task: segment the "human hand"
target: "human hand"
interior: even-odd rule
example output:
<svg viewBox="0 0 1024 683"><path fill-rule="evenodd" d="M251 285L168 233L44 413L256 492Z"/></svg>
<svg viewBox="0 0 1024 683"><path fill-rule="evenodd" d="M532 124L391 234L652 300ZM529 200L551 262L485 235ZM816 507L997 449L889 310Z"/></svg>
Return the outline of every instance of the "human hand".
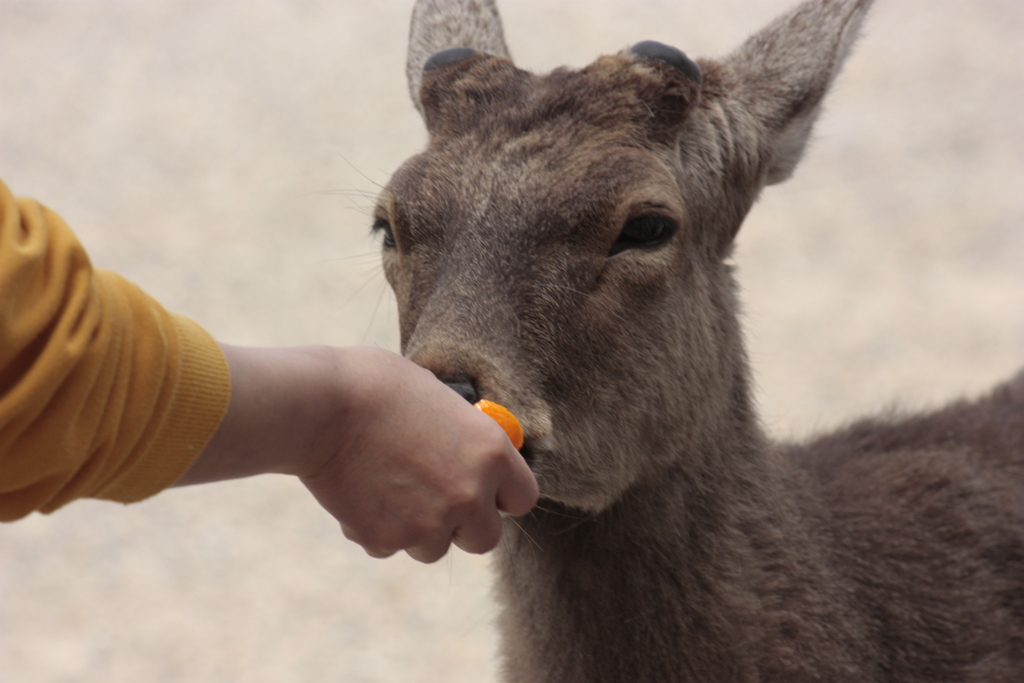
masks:
<svg viewBox="0 0 1024 683"><path fill-rule="evenodd" d="M179 484L197 483L267 472L296 474L325 509L338 519L346 536L363 546L369 555L383 558L403 549L420 562L433 562L444 555L452 542L467 552L482 553L494 548L501 536L500 510L517 516L528 512L537 501L537 485L530 470L499 427L426 370L395 354L367 347L307 347L291 349L254 349L224 346L232 376L232 397L227 416L208 446Z"/></svg>
<svg viewBox="0 0 1024 683"><path fill-rule="evenodd" d="M467 552L482 553L494 548L501 536L500 510L517 516L530 511L537 499L537 485L525 462L496 424L425 370L400 356L371 348L347 348L336 354L340 377L344 377L349 399L340 417L343 434L336 452L302 480L324 508L340 520L346 537L361 544L371 556L385 557L402 548L417 561L432 562L445 555L451 541Z"/></svg>

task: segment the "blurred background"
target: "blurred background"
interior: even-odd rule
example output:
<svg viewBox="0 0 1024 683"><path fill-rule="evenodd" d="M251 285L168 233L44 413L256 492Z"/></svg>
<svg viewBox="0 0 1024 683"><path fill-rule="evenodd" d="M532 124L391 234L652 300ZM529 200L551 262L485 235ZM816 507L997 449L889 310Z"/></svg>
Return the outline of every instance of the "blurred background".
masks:
<svg viewBox="0 0 1024 683"><path fill-rule="evenodd" d="M194 318L224 342L254 345L369 344L397 350L396 314L369 231L369 212L380 185L426 139L403 82L410 1L128 0L0 0L0 177L19 195L31 195L56 209L77 232L98 266L120 271L173 309ZM885 0L877 3L861 40L830 98L807 157L790 182L767 190L742 230L735 256L743 291L749 344L765 425L778 438L799 438L884 406L926 407L963 394L974 395L1024 365L1024 4L1016 0ZM13 682L230 681L468 682L494 680L497 669L488 560L456 551L434 566L419 566L404 556L374 561L348 541L298 484L280 476L168 492L129 508L91 500L0 527L0 680ZM695 57L722 54L792 3L788 0L561 1L505 0L502 7L509 47L520 66L543 72L562 64L579 66L644 38L674 44Z"/></svg>

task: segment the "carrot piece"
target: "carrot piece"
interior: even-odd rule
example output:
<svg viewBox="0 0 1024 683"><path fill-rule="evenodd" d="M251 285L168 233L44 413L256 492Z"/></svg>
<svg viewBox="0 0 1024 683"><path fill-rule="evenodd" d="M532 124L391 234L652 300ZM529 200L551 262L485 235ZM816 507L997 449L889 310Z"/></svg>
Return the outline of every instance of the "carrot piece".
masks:
<svg viewBox="0 0 1024 683"><path fill-rule="evenodd" d="M491 401L485 400L481 400L474 404L477 408L495 420L505 432L516 449L522 448L524 441L524 436L522 428L517 418L508 409L501 405Z"/></svg>

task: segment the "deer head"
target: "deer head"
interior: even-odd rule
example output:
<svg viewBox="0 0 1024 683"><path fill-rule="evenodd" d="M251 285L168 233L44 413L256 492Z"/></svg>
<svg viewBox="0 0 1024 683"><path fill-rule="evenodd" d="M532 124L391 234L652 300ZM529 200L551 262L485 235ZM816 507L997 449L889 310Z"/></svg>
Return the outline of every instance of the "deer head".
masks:
<svg viewBox="0 0 1024 683"><path fill-rule="evenodd" d="M801 155L822 99L849 50L869 0L814 0L777 20L722 60L692 60L673 47L646 41L577 71L558 69L542 77L517 68L508 57L497 11L488 0L424 1L414 9L408 63L410 89L430 135L426 150L406 161L379 197L373 228L382 234L384 270L398 300L402 352L472 399L489 397L518 414L528 435L524 451L547 498L586 510L602 510L633 486L673 468L702 468L728 453L728 435L754 423L748 396L747 372L728 257L739 226L764 185L787 179Z"/></svg>

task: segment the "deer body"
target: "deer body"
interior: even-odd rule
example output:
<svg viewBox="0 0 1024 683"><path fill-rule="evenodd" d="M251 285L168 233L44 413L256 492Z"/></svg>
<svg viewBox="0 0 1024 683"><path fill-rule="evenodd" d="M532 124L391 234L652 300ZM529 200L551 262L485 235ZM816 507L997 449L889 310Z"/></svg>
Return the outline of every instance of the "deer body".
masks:
<svg viewBox="0 0 1024 683"><path fill-rule="evenodd" d="M498 560L508 681L1015 681L1021 676L1024 563L1021 540L1024 433L1024 378L1023 374L978 403L958 403L939 413L900 421L866 421L812 444L750 452L733 467L742 451L725 452L703 479L682 470L636 490L594 518L561 509L538 510L520 522Z"/></svg>
<svg viewBox="0 0 1024 683"><path fill-rule="evenodd" d="M538 478L543 499L532 514L507 525L507 540L497 555L505 677L509 683L631 681L1024 681L1024 374L976 403L958 404L930 416L869 421L803 446L774 445L764 437L753 409L732 271L726 260L743 218L764 186L788 178L799 159L824 95L849 51L869 1L811 0L773 23L722 60L694 61L670 47L646 42L581 69L539 76L517 69L509 59L496 9L487 0L420 1L414 11L409 58L410 89L430 133L430 145L396 172L377 205L375 228L384 234L384 267L398 300L403 353L467 393L507 405L520 419L528 437L523 452Z"/></svg>

